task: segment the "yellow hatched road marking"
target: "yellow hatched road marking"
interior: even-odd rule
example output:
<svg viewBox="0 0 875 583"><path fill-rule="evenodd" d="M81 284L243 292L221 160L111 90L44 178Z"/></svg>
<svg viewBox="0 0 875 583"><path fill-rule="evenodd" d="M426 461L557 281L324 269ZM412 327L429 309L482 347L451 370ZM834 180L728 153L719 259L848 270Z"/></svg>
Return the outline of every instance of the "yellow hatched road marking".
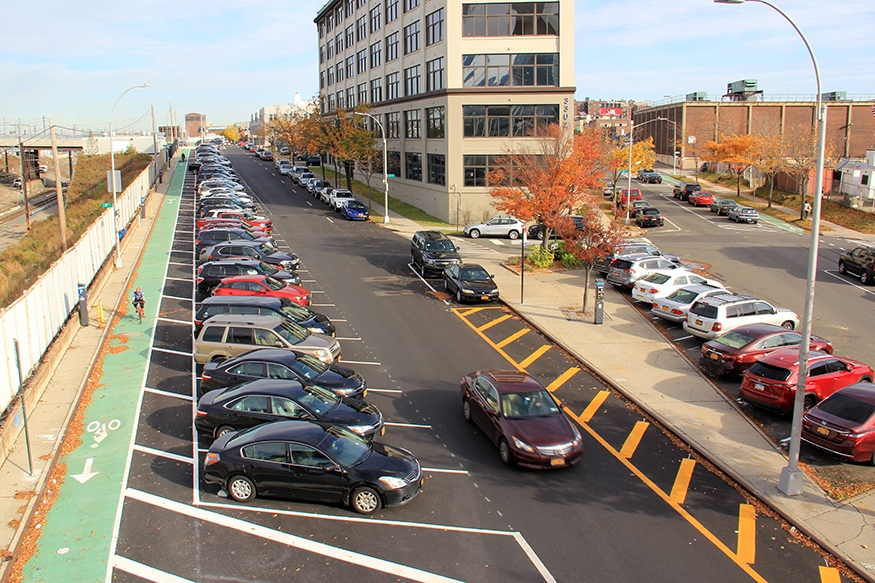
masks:
<svg viewBox="0 0 875 583"><path fill-rule="evenodd" d="M819 571L821 583L841 583L841 579L839 571L836 568L827 566L819 566Z"/></svg>
<svg viewBox="0 0 875 583"><path fill-rule="evenodd" d="M516 369L522 372L525 372L520 365L499 347L467 319L463 317L458 311L454 311L469 327L489 345L491 346Z"/></svg>
<svg viewBox="0 0 875 583"><path fill-rule="evenodd" d="M520 365L521 367L526 368L534 362L550 349L552 347L549 345L543 345L528 357L521 362Z"/></svg>
<svg viewBox="0 0 875 583"><path fill-rule="evenodd" d="M676 476L670 495L671 500L678 504L683 504L688 491L689 485L696 463L692 458L685 458L681 460L680 467Z"/></svg>
<svg viewBox="0 0 875 583"><path fill-rule="evenodd" d="M739 519L738 534L737 553L739 560L752 565L755 561L756 539L756 517L754 505L745 504L741 504L739 510Z"/></svg>
<svg viewBox="0 0 875 583"><path fill-rule="evenodd" d="M571 367L546 387L548 391L552 393L556 390L578 372L582 369L575 367Z"/></svg>
<svg viewBox="0 0 875 583"><path fill-rule="evenodd" d="M610 392L606 390L602 390L597 393L580 416L581 422L588 423L610 394Z"/></svg>
<svg viewBox="0 0 875 583"><path fill-rule="evenodd" d="M527 328L523 328L512 335L495 344L498 348L502 348L520 338L526 334L531 330Z"/></svg>
<svg viewBox="0 0 875 583"><path fill-rule="evenodd" d="M625 441L619 453L623 458L631 458L638 446L649 424L647 421L638 421L635 425Z"/></svg>
<svg viewBox="0 0 875 583"><path fill-rule="evenodd" d="M511 318L511 315L506 314L481 326L476 330L480 331L484 331L494 326Z"/></svg>
<svg viewBox="0 0 875 583"><path fill-rule="evenodd" d="M459 315L463 318L474 314L480 311L487 309L496 309L492 308L476 307L478 308L472 308L464 310L457 310L459 309L453 310Z"/></svg>

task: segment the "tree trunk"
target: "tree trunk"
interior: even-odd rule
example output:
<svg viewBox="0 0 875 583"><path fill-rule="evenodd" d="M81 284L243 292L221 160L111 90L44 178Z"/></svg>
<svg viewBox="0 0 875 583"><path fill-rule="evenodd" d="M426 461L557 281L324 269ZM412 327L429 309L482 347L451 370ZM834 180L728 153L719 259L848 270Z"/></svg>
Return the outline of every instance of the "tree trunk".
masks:
<svg viewBox="0 0 875 583"><path fill-rule="evenodd" d="M347 161L344 163L344 167L346 178L346 182L347 190L352 191L352 186L351 184L354 165Z"/></svg>
<svg viewBox="0 0 875 583"><path fill-rule="evenodd" d="M740 185L741 175L741 171L739 171L735 174L737 174L737 195L740 199Z"/></svg>
<svg viewBox="0 0 875 583"><path fill-rule="evenodd" d="M589 265L585 269L585 282L583 295L583 299L582 310L585 315L587 308L587 301L588 297L591 268Z"/></svg>
<svg viewBox="0 0 875 583"><path fill-rule="evenodd" d="M772 208L773 194L774 182L775 178L775 174L770 175L770 186L768 202L768 208Z"/></svg>

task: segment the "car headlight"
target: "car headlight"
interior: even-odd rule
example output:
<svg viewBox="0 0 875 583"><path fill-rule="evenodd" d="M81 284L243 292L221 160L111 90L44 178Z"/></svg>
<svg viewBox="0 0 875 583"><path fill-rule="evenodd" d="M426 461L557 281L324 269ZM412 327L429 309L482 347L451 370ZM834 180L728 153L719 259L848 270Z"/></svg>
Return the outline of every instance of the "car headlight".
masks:
<svg viewBox="0 0 875 583"><path fill-rule="evenodd" d="M461 289L462 293L465 294L473 295L475 293L473 290L467 289Z"/></svg>
<svg viewBox="0 0 875 583"><path fill-rule="evenodd" d="M362 436L374 429L374 425L358 425L354 426L347 426L348 429Z"/></svg>
<svg viewBox="0 0 875 583"><path fill-rule="evenodd" d="M324 330L320 329L322 328L318 328L312 327L314 328L307 328L308 331L313 334L324 334Z"/></svg>
<svg viewBox="0 0 875 583"><path fill-rule="evenodd" d="M324 362L329 363L333 360L330 353L327 349L316 349L315 352L315 356L320 360Z"/></svg>
<svg viewBox="0 0 875 583"><path fill-rule="evenodd" d="M573 441L572 440L572 445L576 447L576 446L580 445L582 441L582 437L580 433L575 429L575 437Z"/></svg>
<svg viewBox="0 0 875 583"><path fill-rule="evenodd" d="M533 452L534 450L533 448L521 440L514 436L513 438L514 446L519 449L529 452Z"/></svg>
<svg viewBox="0 0 875 583"><path fill-rule="evenodd" d="M401 478L389 476L384 476L379 478L379 481L383 484L388 488L393 490L402 488L406 486L407 482Z"/></svg>

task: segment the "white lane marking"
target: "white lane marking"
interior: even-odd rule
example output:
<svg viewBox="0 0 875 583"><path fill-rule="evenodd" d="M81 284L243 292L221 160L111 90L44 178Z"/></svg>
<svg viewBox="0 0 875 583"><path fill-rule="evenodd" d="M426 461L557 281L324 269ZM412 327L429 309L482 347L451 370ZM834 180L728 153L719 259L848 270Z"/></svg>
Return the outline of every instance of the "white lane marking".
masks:
<svg viewBox="0 0 875 583"><path fill-rule="evenodd" d="M190 464L194 464L194 460L192 458L144 446L138 445L134 445L133 449L142 453L153 455L158 457L162 457Z"/></svg>
<svg viewBox="0 0 875 583"><path fill-rule="evenodd" d="M677 342L685 340L694 338L694 335L687 335L689 336L685 336L675 339L676 343Z"/></svg>
<svg viewBox="0 0 875 583"><path fill-rule="evenodd" d="M683 229L679 227L679 226L669 219L664 217L664 221L672 225L674 228L673 230L669 230L663 229L659 232L679 232L683 230Z"/></svg>
<svg viewBox="0 0 875 583"><path fill-rule="evenodd" d="M323 290L310 290L311 294L324 294L327 293Z"/></svg>
<svg viewBox="0 0 875 583"><path fill-rule="evenodd" d="M177 502L128 488L124 494L129 498L179 514L275 542L305 551L388 574L425 583L454 582L458 580L422 570L322 543L250 523L246 521ZM243 506L236 506L236 510L241 510Z"/></svg>
<svg viewBox="0 0 875 583"><path fill-rule="evenodd" d="M335 222L329 217L325 217L327 221L333 224Z"/></svg>
<svg viewBox="0 0 875 583"><path fill-rule="evenodd" d="M178 253L193 254L196 252L192 251L180 250L175 250L171 249L171 254L174 253Z"/></svg>
<svg viewBox="0 0 875 583"><path fill-rule="evenodd" d="M357 361L342 359L340 362L343 364L347 364L368 365L381 366L380 362Z"/></svg>
<svg viewBox="0 0 875 583"><path fill-rule="evenodd" d="M414 428L430 429L433 427L430 425L395 422L385 422L384 424L387 426L405 427Z"/></svg>
<svg viewBox="0 0 875 583"><path fill-rule="evenodd" d="M449 469L437 468L428 468L425 467L421 468L423 472L438 473L458 474L467 475L470 473L466 470Z"/></svg>
<svg viewBox="0 0 875 583"><path fill-rule="evenodd" d="M367 388L368 393L369 392L388 393L394 393L401 394L402 390L388 389ZM348 361L343 361L344 363L348 363Z"/></svg>
<svg viewBox="0 0 875 583"><path fill-rule="evenodd" d="M332 303L312 303L310 307L336 307L336 304ZM332 320L335 321L342 321L340 320Z"/></svg>
<svg viewBox="0 0 875 583"><path fill-rule="evenodd" d="M178 355L191 357L193 353L173 350L156 347L152 347L152 351L156 351L161 352Z"/></svg>
<svg viewBox="0 0 875 583"><path fill-rule="evenodd" d="M191 401L193 400L193 397L189 395L186 395L154 388L144 387L143 391L155 394Z"/></svg>
<svg viewBox="0 0 875 583"><path fill-rule="evenodd" d="M186 325L193 326L193 322L174 319L161 317L160 316L156 318L157 320L166 322L182 324Z"/></svg>
<svg viewBox="0 0 875 583"><path fill-rule="evenodd" d="M169 265L177 265L189 267L192 267L190 263L180 262L168 262Z"/></svg>
<svg viewBox="0 0 875 583"><path fill-rule="evenodd" d="M190 282L192 281L192 278L181 278L175 277L165 276L165 280L179 281Z"/></svg>
<svg viewBox="0 0 875 583"><path fill-rule="evenodd" d="M438 290L433 287L421 274L416 271L415 267L412 263L408 263L408 266L415 275L432 291L437 293ZM449 300L443 300L444 305L450 305Z"/></svg>
<svg viewBox="0 0 875 583"><path fill-rule="evenodd" d="M863 292L871 295L875 295L875 292L874 292L859 284L847 280L846 278L836 271L830 270L823 270L823 273L830 275L838 280Z"/></svg>
<svg viewBox="0 0 875 583"><path fill-rule="evenodd" d="M112 559L110 563L113 568L129 573L139 578L157 583L195 583L192 581L177 576L131 560L125 557L115 555Z"/></svg>
<svg viewBox="0 0 875 583"><path fill-rule="evenodd" d="M336 340L341 341L341 340L346 341L360 341L363 339L359 337L337 337Z"/></svg>
<svg viewBox="0 0 875 583"><path fill-rule="evenodd" d="M192 298L181 297L164 294L161 294L161 297L164 298L171 299L188 301L192 301Z"/></svg>
<svg viewBox="0 0 875 583"><path fill-rule="evenodd" d="M316 283L316 280L314 279L303 279L302 278L301 283Z"/></svg>
<svg viewBox="0 0 875 583"><path fill-rule="evenodd" d="M516 541L542 576L547 583L556 583L556 579L552 575L525 539L521 533L516 532L512 535Z"/></svg>

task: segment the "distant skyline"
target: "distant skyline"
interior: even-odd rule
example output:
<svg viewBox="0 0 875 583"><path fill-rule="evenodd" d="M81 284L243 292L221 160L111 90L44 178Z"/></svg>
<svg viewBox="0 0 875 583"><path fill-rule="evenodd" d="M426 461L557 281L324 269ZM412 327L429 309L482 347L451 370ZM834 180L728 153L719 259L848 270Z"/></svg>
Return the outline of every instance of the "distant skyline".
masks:
<svg viewBox="0 0 875 583"><path fill-rule="evenodd" d="M246 3L218 0L208 4L159 2L145 5L111 3L105 0L75 3L45 0L36 7L16 2L5 7L4 47L0 60L0 131L14 132L18 123L42 132L44 116L60 126L106 130L115 100L129 87L148 83L152 87L130 91L119 103L114 115L116 128L151 129L150 105L154 104L157 126L169 125L171 105L181 126L186 113L203 113L212 126L246 121L263 106L292 104L296 91L306 100L318 92L317 34L313 19L326 0L296 0L293 4L256 0ZM706 0L676 0L660 3L633 0L597 1L577 0L575 7L575 98L651 101L698 91L722 95L728 82L755 78L766 95L815 96L815 83L810 58L795 30L776 12L763 4L722 5ZM777 4L795 20L810 42L820 65L823 90L875 97L875 37L867 24L875 23L875 1L846 0L828 5L818 0L776 0Z"/></svg>

